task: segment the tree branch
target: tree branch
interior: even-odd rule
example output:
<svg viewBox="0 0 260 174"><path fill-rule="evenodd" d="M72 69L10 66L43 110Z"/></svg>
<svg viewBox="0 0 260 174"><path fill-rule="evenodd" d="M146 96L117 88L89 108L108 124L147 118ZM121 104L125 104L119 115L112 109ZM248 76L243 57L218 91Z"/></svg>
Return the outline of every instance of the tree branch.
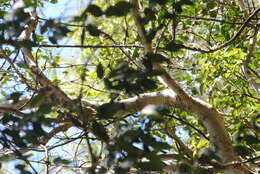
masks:
<svg viewBox="0 0 260 174"><path fill-rule="evenodd" d="M239 158L235 155L229 135L225 128L224 123L219 114L217 110L210 105L198 99L189 96L176 82L160 65L156 63L157 64L153 64L154 69L159 70L164 72L164 74L160 76L162 80L166 87L168 87L176 93L175 102L175 106L189 113L196 115L206 128L210 136L210 142L214 145L216 149L218 154L222 160L223 163L225 163L239 160ZM130 0L133 6L132 12L138 32L145 49L145 53L153 53L152 44L148 38L145 31L144 26L141 22L138 7L138 0ZM219 46L223 48L233 42L236 38L243 30L247 24L251 19L260 9L260 8L249 17L241 28L239 32L228 42L221 46ZM226 172L229 174L241 174L245 172L240 171L245 168L241 165L241 169L232 169Z"/></svg>
<svg viewBox="0 0 260 174"><path fill-rule="evenodd" d="M208 50L200 50L203 51L205 53L211 53L218 50L222 49L232 44L240 35L243 31L248 25L249 23L253 18L260 10L260 7L254 11L245 21L238 31L230 40L223 44L215 48Z"/></svg>
<svg viewBox="0 0 260 174"><path fill-rule="evenodd" d="M250 69L248 65L250 62L253 55L253 51L254 51L256 45L257 39L259 28L256 28L253 36L250 40L250 44L247 56L246 57L242 64L244 75L246 78L249 84L256 92L259 97L260 95L260 87L258 85L250 75L249 76Z"/></svg>
<svg viewBox="0 0 260 174"><path fill-rule="evenodd" d="M52 48L50 47L59 48L67 48L65 47L70 48L143 48L142 46L134 45L63 45L55 44L51 45L47 44L39 44L41 45L36 45L32 47L43 47L48 48L48 47Z"/></svg>
<svg viewBox="0 0 260 174"><path fill-rule="evenodd" d="M122 100L115 102L118 103L124 104L123 110L121 110L121 112L125 112L126 111L129 113L137 112L141 110L146 106L149 105L161 105L165 104L166 105L170 105L174 106L174 104L178 104L176 102L176 95L170 90L163 90L163 91L148 93L141 94L138 96ZM126 114L128 113L123 113Z"/></svg>
<svg viewBox="0 0 260 174"><path fill-rule="evenodd" d="M132 14L134 18L138 33L140 37L143 44L145 53L153 53L153 50L151 41L149 40L147 35L143 24L141 20L141 18L139 14L138 4L138 0L131 0L132 6L133 4ZM156 63L153 63L153 68L156 70L162 71L163 73L160 77L161 82L167 87L168 87L174 91L178 96L185 98L189 97L177 83L168 73L167 71L163 69L160 64Z"/></svg>
<svg viewBox="0 0 260 174"><path fill-rule="evenodd" d="M202 131L195 127L191 124L189 122L185 121L184 120L173 115L167 115L168 117L173 118L185 124L190 127L196 131L206 139L209 140L209 139Z"/></svg>
<svg viewBox="0 0 260 174"><path fill-rule="evenodd" d="M43 87L47 87L51 88L51 91L48 91L49 93L53 93L59 101L61 105L62 104L66 103L74 105L74 104L70 98L58 87L52 84L48 78L43 74L39 67L37 67L35 60L32 54L30 49L26 47L22 47L22 51L25 57L26 62L31 72ZM31 34L34 30L36 26L36 15L34 14L35 15L31 17L31 21L28 24L25 30L21 33L20 40L21 41L27 40L29 39Z"/></svg>
<svg viewBox="0 0 260 174"><path fill-rule="evenodd" d="M26 114L14 108L12 108L0 106L0 114L3 113L10 113L21 116L26 116Z"/></svg>
<svg viewBox="0 0 260 174"><path fill-rule="evenodd" d="M178 14L177 16L181 18L184 18L196 20L199 20L208 21L206 22L210 21L224 23L236 25L240 25L245 23L243 22L232 22L228 21L215 18L207 18L195 16L181 15Z"/></svg>
<svg viewBox="0 0 260 174"><path fill-rule="evenodd" d="M47 91L46 91L49 95L50 96L55 96L55 97L59 102L59 104L64 106L68 106L71 108L75 109L79 107L69 96L67 96L65 92L61 90L58 86L54 85L43 73L39 67L37 65L30 49L31 48L23 47L22 46L22 51L24 55L26 62L31 72L43 87L46 87L51 89ZM32 14L31 20L28 24L26 28L22 33L20 36L20 41L28 40L29 39L31 34L34 30L36 26L36 14ZM91 113L88 114L91 115L93 117L95 112L93 109ZM85 102L85 107L88 103ZM91 106L88 106L90 111Z"/></svg>
<svg viewBox="0 0 260 174"><path fill-rule="evenodd" d="M39 140L39 144L34 145L33 147L31 146L32 147L27 147L23 149L18 150L19 152L19 153L23 154L30 151L34 148L38 147L40 144L44 144L43 145L47 143L50 139L54 137L54 135L58 134L60 132L64 132L66 131L73 126L72 123L66 123L60 126L55 128L46 135L46 136ZM8 155L10 157L14 157L18 154L14 153L9 153L5 154Z"/></svg>
<svg viewBox="0 0 260 174"><path fill-rule="evenodd" d="M14 64L14 63L2 48L0 48L0 56L6 60L7 60L7 61L12 69L13 69L20 78L23 83L26 84L26 85L30 90L35 91L35 89L30 86L32 85L29 85L28 80L24 77L22 73L20 72L19 71Z"/></svg>
<svg viewBox="0 0 260 174"><path fill-rule="evenodd" d="M175 133L176 132L175 128L173 128L169 127L168 123L166 121L165 123L165 128L169 136L175 140L182 150L186 153L188 157L192 159L193 155L193 153L183 142Z"/></svg>

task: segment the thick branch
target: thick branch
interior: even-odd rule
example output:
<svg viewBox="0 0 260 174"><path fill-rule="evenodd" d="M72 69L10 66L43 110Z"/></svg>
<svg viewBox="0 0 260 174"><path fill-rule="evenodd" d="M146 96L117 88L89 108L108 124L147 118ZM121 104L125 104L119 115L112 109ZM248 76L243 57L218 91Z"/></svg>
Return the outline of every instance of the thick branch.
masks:
<svg viewBox="0 0 260 174"><path fill-rule="evenodd" d="M79 107L70 97L66 95L64 91L62 91L59 87L55 85L45 76L41 70L37 65L35 61L35 59L32 54L31 49L26 47L22 47L22 51L25 57L26 62L34 77L38 80L40 84L44 87L50 88L50 91L47 91L48 94L50 94L50 96L54 96L59 102L59 104L64 106L68 106L74 109ZM29 39L31 34L34 30L36 26L36 16L33 16L30 21L26 28L21 35L20 38L21 41ZM93 110L92 115L94 112ZM85 105L87 104L86 102Z"/></svg>
<svg viewBox="0 0 260 174"><path fill-rule="evenodd" d="M10 113L21 116L25 116L26 114L14 108L4 107L0 105L0 116L2 112L3 113Z"/></svg>
<svg viewBox="0 0 260 174"><path fill-rule="evenodd" d="M43 87L47 87L51 88L52 91L49 92L51 92L55 95L58 100L59 100L60 104L68 103L69 104L73 104L72 100L58 87L52 84L50 81L42 72L37 66L34 58L30 49L31 48L23 47L22 46L22 51L25 57L26 62L31 72ZM36 26L36 17L32 17L31 20L24 31L22 33L20 37L20 39L21 41L29 39L31 34L34 30Z"/></svg>
<svg viewBox="0 0 260 174"><path fill-rule="evenodd" d="M163 104L175 106L173 105L176 104L176 95L170 90L163 90L163 91L148 93L141 94L138 96L130 98L123 100L118 101L118 103L120 103L124 104L124 110L120 111L123 112L125 112L126 111L131 113L140 111L141 110L146 106L149 105L163 105Z"/></svg>
<svg viewBox="0 0 260 174"><path fill-rule="evenodd" d="M139 14L138 5L138 0L131 0L131 1L133 5L132 14L134 18L136 25L138 33L144 46L144 49L145 53L153 53L152 43L151 42L148 38L143 24L141 21L141 18ZM153 68L156 70L162 71L163 73L164 74L160 76L160 78L163 84L171 89L178 95L185 98L189 96L183 91L183 90L177 83L168 73L167 71L163 69L163 68L160 64L156 63L153 63Z"/></svg>
<svg viewBox="0 0 260 174"><path fill-rule="evenodd" d="M176 93L175 102L175 106L189 113L196 115L206 128L209 133L210 137L210 141L215 147L218 154L222 160L223 163L227 163L239 160L235 154L232 145L231 140L225 128L223 120L220 117L220 113L210 105L198 99L193 98L189 96L163 68L158 64L153 64L154 69L159 70L164 72L164 74L160 76L164 84ZM145 53L151 53L153 52L152 48L152 44L148 38L145 31L144 26L141 22L138 7L138 0L131 0L131 2L134 6L132 12L137 28L140 37L145 49ZM240 34L250 20L260 9L259 8L247 19L242 28L236 35L240 35ZM232 169L226 173L234 174L245 173L241 170L245 168L241 166L241 169ZM224 47L223 48L231 43L228 42L220 47ZM232 42L238 36L235 36L229 41Z"/></svg>

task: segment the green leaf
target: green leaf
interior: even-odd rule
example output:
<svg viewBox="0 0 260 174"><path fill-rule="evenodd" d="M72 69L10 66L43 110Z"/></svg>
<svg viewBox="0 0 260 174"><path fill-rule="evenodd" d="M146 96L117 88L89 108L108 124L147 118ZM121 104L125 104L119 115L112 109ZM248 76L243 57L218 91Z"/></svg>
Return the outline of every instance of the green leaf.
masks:
<svg viewBox="0 0 260 174"><path fill-rule="evenodd" d="M50 2L54 4L55 4L59 1L57 0L51 0Z"/></svg>
<svg viewBox="0 0 260 174"><path fill-rule="evenodd" d="M100 123L94 121L92 124L92 131L95 136L100 140L106 142L110 141L109 140L109 136L108 136L106 128Z"/></svg>
<svg viewBox="0 0 260 174"><path fill-rule="evenodd" d="M140 48L135 48L133 52L132 58L135 59L138 57L139 57L139 51L138 53L139 49Z"/></svg>
<svg viewBox="0 0 260 174"><path fill-rule="evenodd" d="M0 10L0 18L3 19L6 13L6 11Z"/></svg>
<svg viewBox="0 0 260 174"><path fill-rule="evenodd" d="M115 103L111 102L112 103L108 103L101 105L98 109L98 114L100 118L110 118L119 110L125 109L124 108L124 104L119 103Z"/></svg>
<svg viewBox="0 0 260 174"><path fill-rule="evenodd" d="M52 104L48 103L43 103L45 104L41 104L37 112L41 113L42 114L47 114L51 112L52 110Z"/></svg>
<svg viewBox="0 0 260 174"><path fill-rule="evenodd" d="M8 99L11 100L13 100L13 103L17 103L22 95L22 93L20 92L15 92L11 94L10 95Z"/></svg>
<svg viewBox="0 0 260 174"><path fill-rule="evenodd" d="M87 8L87 11L91 13L92 15L98 17L102 15L103 13L103 12L100 7L99 7L96 5L91 4L91 6L90 4Z"/></svg>
<svg viewBox="0 0 260 174"><path fill-rule="evenodd" d="M155 81L151 79L142 79L141 82L142 88L145 90L153 90L157 88L157 84L156 81Z"/></svg>
<svg viewBox="0 0 260 174"><path fill-rule="evenodd" d="M17 62L17 66L24 69L28 69L29 68L27 64L23 62L19 62L18 64Z"/></svg>
<svg viewBox="0 0 260 174"><path fill-rule="evenodd" d="M71 163L71 161L64 159L63 159L59 157L58 157L54 159L53 162L55 164L66 164L64 165L69 164Z"/></svg>
<svg viewBox="0 0 260 174"><path fill-rule="evenodd" d="M157 62L160 63L165 62L169 62L169 60L164 56L160 54L151 53L147 53L149 54L145 54L147 55L145 56L153 62Z"/></svg>
<svg viewBox="0 0 260 174"><path fill-rule="evenodd" d="M104 76L104 71L103 67L101 63L99 63L97 67L96 71L98 78L102 79Z"/></svg>
<svg viewBox="0 0 260 174"><path fill-rule="evenodd" d="M179 169L180 173L191 173L192 171L192 169L190 165L183 163L182 162L179 166Z"/></svg>
<svg viewBox="0 0 260 174"><path fill-rule="evenodd" d="M57 44L57 40L54 36L50 36L49 38L48 36L49 41L53 44Z"/></svg>
<svg viewBox="0 0 260 174"><path fill-rule="evenodd" d="M186 48L181 44L177 44L173 41L169 42L166 46L165 49L172 52L175 52L182 48Z"/></svg>
<svg viewBox="0 0 260 174"><path fill-rule="evenodd" d="M203 147L205 147L208 142L208 140L206 139L201 139L198 144L197 147L199 149Z"/></svg>
<svg viewBox="0 0 260 174"><path fill-rule="evenodd" d="M22 164L19 164L14 167L20 170L24 170L26 166Z"/></svg>
<svg viewBox="0 0 260 174"><path fill-rule="evenodd" d="M154 0L151 2L155 2L161 5L163 5L167 3L169 1L167 0Z"/></svg>
<svg viewBox="0 0 260 174"><path fill-rule="evenodd" d="M59 29L61 33L64 37L65 36L70 32L72 31L67 27L63 25L59 25L61 26L58 26L58 31Z"/></svg>
<svg viewBox="0 0 260 174"><path fill-rule="evenodd" d="M18 134L17 137L13 137L13 141L15 145L21 148L23 148L27 147L25 142L24 142L22 138L21 140L21 138Z"/></svg>
<svg viewBox="0 0 260 174"><path fill-rule="evenodd" d="M144 156L148 158L149 162L143 162L137 163L137 167L138 167L145 171L161 171L165 166L165 165L161 160L155 153L151 152Z"/></svg>
<svg viewBox="0 0 260 174"><path fill-rule="evenodd" d="M102 33L101 30L99 30L96 26L89 24L90 25L86 26L86 30L88 31L90 35L97 37L98 36Z"/></svg>
<svg viewBox="0 0 260 174"><path fill-rule="evenodd" d="M245 138L245 140L248 145L252 145L255 144L260 143L260 139L258 137L251 135L246 135Z"/></svg>
<svg viewBox="0 0 260 174"><path fill-rule="evenodd" d="M151 71L152 69L152 63L151 59L142 59L142 62L144 66L145 66L147 70Z"/></svg>
<svg viewBox="0 0 260 174"><path fill-rule="evenodd" d="M25 47L30 48L34 46L36 46L36 44L32 41L27 39L25 40L19 41L19 45Z"/></svg>
<svg viewBox="0 0 260 174"><path fill-rule="evenodd" d="M119 1L115 6L111 6L107 8L106 13L105 11L106 16L118 16L116 17L124 16L131 10L132 6L131 4L125 1Z"/></svg>
<svg viewBox="0 0 260 174"><path fill-rule="evenodd" d="M149 8L145 8L144 12L146 17L145 20L150 21L151 20L155 20L156 18L155 14L156 14L153 10Z"/></svg>
<svg viewBox="0 0 260 174"><path fill-rule="evenodd" d="M190 0L181 0L182 3L188 5L193 5L193 2Z"/></svg>
<svg viewBox="0 0 260 174"><path fill-rule="evenodd" d="M165 149L169 149L172 147L167 143L163 142L159 142L157 141L151 144L151 145L156 151L167 150Z"/></svg>
<svg viewBox="0 0 260 174"><path fill-rule="evenodd" d="M235 145L234 148L235 152L242 157L250 156L252 153L253 152L252 149L251 149L248 147L244 145L238 144L239 145Z"/></svg>
<svg viewBox="0 0 260 174"><path fill-rule="evenodd" d="M258 132L260 132L260 114L255 116L252 118L252 120L254 129Z"/></svg>
<svg viewBox="0 0 260 174"><path fill-rule="evenodd" d="M41 93L37 95L32 97L31 101L30 99L30 104L34 106L38 104L40 101L44 99L45 95Z"/></svg>

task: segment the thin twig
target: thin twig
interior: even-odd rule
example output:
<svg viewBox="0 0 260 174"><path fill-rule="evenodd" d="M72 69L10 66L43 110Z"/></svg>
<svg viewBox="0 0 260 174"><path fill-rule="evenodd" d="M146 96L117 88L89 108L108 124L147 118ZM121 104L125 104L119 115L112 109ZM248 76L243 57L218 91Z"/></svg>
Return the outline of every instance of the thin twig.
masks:
<svg viewBox="0 0 260 174"><path fill-rule="evenodd" d="M51 45L47 44L39 44L41 45L36 45L32 47L43 47L48 48L49 46L49 48L53 47L58 48L67 48L65 47L74 48L143 48L142 46L134 45L63 45L55 44Z"/></svg>
<svg viewBox="0 0 260 174"><path fill-rule="evenodd" d="M205 139L210 140L202 131L198 129L188 122L180 118L173 115L165 115L168 117L173 118L183 123L197 131L198 133L202 135Z"/></svg>
<svg viewBox="0 0 260 174"><path fill-rule="evenodd" d="M92 148L91 143L90 145L90 141L88 137L86 137L87 144L88 150L89 153L92 166L93 168L95 165L97 160Z"/></svg>
<svg viewBox="0 0 260 174"><path fill-rule="evenodd" d="M178 17L182 18L186 18L196 20L198 20L209 21L207 22L211 21L230 24L236 25L240 25L245 23L243 22L232 22L228 21L215 18L208 18L193 16L183 15L179 15L177 14Z"/></svg>
<svg viewBox="0 0 260 174"><path fill-rule="evenodd" d="M29 160L25 157L23 155L20 151L21 150L19 150L14 146L12 142L8 140L8 138L4 135L2 139L3 140L7 142L5 143L7 143L14 149L12 150L15 155L16 156L17 156L27 164L28 164L35 174L39 174L38 173L34 167L32 165Z"/></svg>
<svg viewBox="0 0 260 174"><path fill-rule="evenodd" d="M188 157L192 159L193 154L192 150L187 147L183 142L176 134L175 132L176 132L175 128L173 128L169 127L167 120L164 125L165 125L165 127L167 134L177 142L181 149L181 150L185 151Z"/></svg>
<svg viewBox="0 0 260 174"><path fill-rule="evenodd" d="M257 40L257 36L258 34L259 28L257 28L254 33L253 37L250 40L251 43L250 44L248 51L248 53L242 65L243 65L243 69L244 75L248 82L251 87L255 90L258 95L260 95L260 91L258 86L256 82L252 78L249 74L249 70L250 70L248 65L250 62L253 55L253 52L255 48Z"/></svg>
<svg viewBox="0 0 260 174"><path fill-rule="evenodd" d="M12 69L16 72L21 79L21 81L25 84L26 84L27 87L33 91L35 91L37 90L33 88L33 86L32 88L30 84L28 84L28 80L24 77L22 73L20 73L18 69L16 67L13 62L10 58L1 47L0 52L0 56L4 58L6 60L7 60Z"/></svg>
<svg viewBox="0 0 260 174"><path fill-rule="evenodd" d="M45 158L44 162L45 162L46 167L45 171L46 169L45 173L48 174L49 174L49 165L50 167L49 154L48 149L45 145L41 144L40 146L44 149L45 154Z"/></svg>

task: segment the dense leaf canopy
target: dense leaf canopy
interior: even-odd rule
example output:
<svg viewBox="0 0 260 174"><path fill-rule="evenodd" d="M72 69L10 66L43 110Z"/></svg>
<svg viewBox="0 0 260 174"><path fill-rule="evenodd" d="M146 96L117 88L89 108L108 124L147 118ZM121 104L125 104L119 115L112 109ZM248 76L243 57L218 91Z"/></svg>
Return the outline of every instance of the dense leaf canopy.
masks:
<svg viewBox="0 0 260 174"><path fill-rule="evenodd" d="M1 0L0 5L0 162L2 167L0 173L72 173L170 173L205 174L210 173L246 174L259 172L260 164L260 56L259 23L260 15L260 2L256 0L134 0L99 0L82 2L50 0ZM59 14L58 9L65 5L67 9Z"/></svg>

